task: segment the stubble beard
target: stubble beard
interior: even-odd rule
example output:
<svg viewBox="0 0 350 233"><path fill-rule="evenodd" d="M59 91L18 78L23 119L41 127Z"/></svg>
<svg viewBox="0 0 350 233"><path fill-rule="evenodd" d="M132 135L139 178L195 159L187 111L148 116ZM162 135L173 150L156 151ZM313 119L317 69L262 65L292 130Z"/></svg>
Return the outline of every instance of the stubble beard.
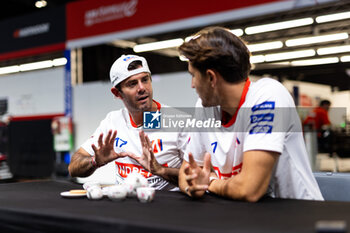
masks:
<svg viewBox="0 0 350 233"><path fill-rule="evenodd" d="M148 111L152 111L152 102L153 104L152 97L150 96L146 99L148 100L144 103L139 103L136 99L134 103L129 104L129 105L134 112L141 112Z"/></svg>

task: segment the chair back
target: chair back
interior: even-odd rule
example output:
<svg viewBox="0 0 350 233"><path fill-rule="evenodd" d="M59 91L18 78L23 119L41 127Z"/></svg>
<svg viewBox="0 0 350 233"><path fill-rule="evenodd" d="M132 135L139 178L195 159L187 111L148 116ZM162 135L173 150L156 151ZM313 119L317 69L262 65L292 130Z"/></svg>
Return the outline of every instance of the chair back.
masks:
<svg viewBox="0 0 350 233"><path fill-rule="evenodd" d="M314 172L314 175L319 186L321 192L323 196L326 201L350 201L350 173L344 173L322 172Z"/></svg>

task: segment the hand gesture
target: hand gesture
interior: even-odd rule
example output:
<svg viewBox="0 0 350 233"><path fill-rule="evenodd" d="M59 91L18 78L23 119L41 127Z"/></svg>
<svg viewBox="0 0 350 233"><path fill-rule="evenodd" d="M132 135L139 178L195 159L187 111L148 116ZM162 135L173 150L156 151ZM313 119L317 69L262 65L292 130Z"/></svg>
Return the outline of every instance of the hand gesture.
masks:
<svg viewBox="0 0 350 233"><path fill-rule="evenodd" d="M116 153L114 150L114 143L117 133L116 129L115 131L109 130L109 131L104 140L103 139L103 133L101 133L98 139L98 147L96 147L93 143L92 146L93 151L94 149L95 156L95 160L98 167L102 166L120 157L125 157L125 153Z"/></svg>
<svg viewBox="0 0 350 233"><path fill-rule="evenodd" d="M141 142L142 152L141 156L138 156L130 152L125 152L127 156L135 160L145 169L151 173L155 174L159 174L162 167L157 161L154 155L151 142L150 141L148 136L141 130L139 133L140 140Z"/></svg>
<svg viewBox="0 0 350 233"><path fill-rule="evenodd" d="M202 169L200 166L198 166L193 157L192 153L189 153L189 163L185 165L184 171L185 175L185 178L188 185L185 190L189 196L198 198L199 197L203 196L209 185L209 178L211 170L210 154L207 151L204 158L204 165Z"/></svg>

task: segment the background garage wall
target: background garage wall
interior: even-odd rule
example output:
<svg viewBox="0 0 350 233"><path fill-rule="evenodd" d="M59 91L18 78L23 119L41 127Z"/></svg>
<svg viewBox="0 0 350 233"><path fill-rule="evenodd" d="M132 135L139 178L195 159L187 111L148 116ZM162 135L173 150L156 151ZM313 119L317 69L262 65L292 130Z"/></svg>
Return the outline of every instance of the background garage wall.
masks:
<svg viewBox="0 0 350 233"><path fill-rule="evenodd" d="M60 114L64 112L64 68L60 67L61 68L56 68L27 72L3 76L0 77L0 98L8 98L8 113L13 116L19 117L20 116L26 116L54 114Z"/></svg>

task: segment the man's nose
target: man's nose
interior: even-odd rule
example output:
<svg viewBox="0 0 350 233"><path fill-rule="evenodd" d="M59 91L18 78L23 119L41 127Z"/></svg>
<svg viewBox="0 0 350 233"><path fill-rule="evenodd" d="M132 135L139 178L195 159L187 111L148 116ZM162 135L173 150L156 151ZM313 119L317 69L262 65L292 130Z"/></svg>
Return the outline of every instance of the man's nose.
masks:
<svg viewBox="0 0 350 233"><path fill-rule="evenodd" d="M191 83L191 87L194 88L195 88L194 79L195 78L192 78Z"/></svg>
<svg viewBox="0 0 350 233"><path fill-rule="evenodd" d="M145 86L143 82L142 84L142 81L139 81L138 84L138 91L144 91L145 90Z"/></svg>

